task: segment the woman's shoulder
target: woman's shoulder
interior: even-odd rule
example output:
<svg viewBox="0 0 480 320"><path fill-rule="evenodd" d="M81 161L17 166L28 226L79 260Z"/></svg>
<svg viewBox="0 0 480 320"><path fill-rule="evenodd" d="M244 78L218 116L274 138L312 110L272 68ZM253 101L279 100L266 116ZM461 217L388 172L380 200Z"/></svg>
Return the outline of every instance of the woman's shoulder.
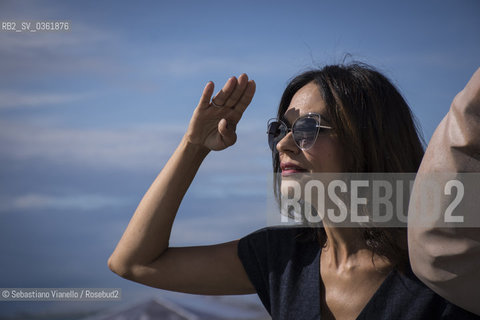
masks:
<svg viewBox="0 0 480 320"><path fill-rule="evenodd" d="M271 271L275 269L280 275L283 271L285 266L289 263L292 267L301 268L311 264L319 254L320 248L317 241L313 240L312 235L316 232L316 228L310 228L286 226L276 226L274 227L267 227L254 231L240 240L238 246L238 254L241 260L246 264L256 261Z"/></svg>

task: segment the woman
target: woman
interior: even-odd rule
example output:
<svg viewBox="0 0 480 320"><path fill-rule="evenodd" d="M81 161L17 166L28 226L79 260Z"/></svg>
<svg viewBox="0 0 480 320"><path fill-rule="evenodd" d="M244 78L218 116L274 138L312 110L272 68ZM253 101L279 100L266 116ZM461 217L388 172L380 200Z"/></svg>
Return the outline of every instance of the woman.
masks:
<svg viewBox="0 0 480 320"><path fill-rule="evenodd" d="M181 201L202 162L210 150L223 150L236 142L235 127L255 93L255 83L243 74L238 79L231 77L220 92L212 99L213 83L207 84L184 137L174 153L143 198L109 261L109 267L122 277L151 286L169 290L200 294L245 294L257 292L273 319L405 319L438 318L467 319L473 315L449 303L422 284L411 272L408 261L405 230L365 228L338 228L326 222L323 228L265 228L236 241L211 246L170 248L168 244L172 224ZM418 168L423 152L409 109L402 97L386 78L369 67L354 64L347 66L328 66L323 69L304 73L292 80L285 91L278 110L278 121L269 124L269 139L274 158L274 172L281 172L283 178L277 181L276 190L281 190L281 181L297 173L352 172L415 172Z"/></svg>

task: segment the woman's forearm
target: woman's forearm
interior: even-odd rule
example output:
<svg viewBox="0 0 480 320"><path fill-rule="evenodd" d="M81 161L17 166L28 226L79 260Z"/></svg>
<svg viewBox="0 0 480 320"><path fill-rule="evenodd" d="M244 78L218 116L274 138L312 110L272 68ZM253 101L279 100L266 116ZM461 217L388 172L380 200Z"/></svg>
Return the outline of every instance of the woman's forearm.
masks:
<svg viewBox="0 0 480 320"><path fill-rule="evenodd" d="M125 275L134 265L146 265L158 258L168 247L172 225L181 202L199 167L210 150L206 147L190 143L188 139L184 137L175 151L148 190L139 204L115 250L109 260L109 267L117 273Z"/></svg>

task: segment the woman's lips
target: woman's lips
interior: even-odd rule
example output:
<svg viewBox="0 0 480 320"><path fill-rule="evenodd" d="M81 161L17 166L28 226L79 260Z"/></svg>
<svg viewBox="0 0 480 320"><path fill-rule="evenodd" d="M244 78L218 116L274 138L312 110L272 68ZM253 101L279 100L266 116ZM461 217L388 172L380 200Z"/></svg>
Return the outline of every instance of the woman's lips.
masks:
<svg viewBox="0 0 480 320"><path fill-rule="evenodd" d="M302 173L307 172L307 170L299 166L292 163L281 163L280 165L281 171L281 175L284 176L288 176L294 174Z"/></svg>

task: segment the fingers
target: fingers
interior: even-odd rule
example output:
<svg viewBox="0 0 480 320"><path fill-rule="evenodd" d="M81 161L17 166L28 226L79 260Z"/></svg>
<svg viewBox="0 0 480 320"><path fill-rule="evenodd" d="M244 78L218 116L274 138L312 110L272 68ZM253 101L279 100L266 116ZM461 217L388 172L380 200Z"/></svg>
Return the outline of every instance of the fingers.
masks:
<svg viewBox="0 0 480 320"><path fill-rule="evenodd" d="M238 77L238 81L235 77L231 77L226 83L222 89L217 93L213 99L217 106L227 107L235 107L242 97L246 90L248 86L249 82L247 74L243 74Z"/></svg>
<svg viewBox="0 0 480 320"><path fill-rule="evenodd" d="M214 89L214 83L210 81L210 82L207 83L204 89L198 105L201 109L202 107L204 108L209 106L211 97L213 93Z"/></svg>
<svg viewBox="0 0 480 320"><path fill-rule="evenodd" d="M220 106L224 106L226 102L231 95L232 93L235 89L237 85L237 79L234 77L230 77L227 81L222 89L217 93L213 99L214 100L216 105Z"/></svg>
<svg viewBox="0 0 480 320"><path fill-rule="evenodd" d="M210 87L206 87L202 96L202 103L210 106L219 107L218 110L224 111L230 111L229 119L234 121L235 123L239 121L243 113L252 100L257 86L253 80L248 80L248 76L246 74L242 74L237 78L233 77L229 78L223 87L212 100L216 105L212 105L208 99L203 100L203 97L207 97L211 95L210 91L206 94L207 89L210 90ZM213 91L213 82L211 88Z"/></svg>
<svg viewBox="0 0 480 320"><path fill-rule="evenodd" d="M243 113L248 106L252 100L256 90L256 84L253 80L249 80L247 84L247 86L240 99L240 100L235 107L239 112Z"/></svg>
<svg viewBox="0 0 480 320"><path fill-rule="evenodd" d="M234 107L228 109L232 111L229 114L229 119L237 123L239 122L244 112L252 100L255 93L256 88L256 84L253 80L249 80L243 93L240 98L240 100L236 103Z"/></svg>
<svg viewBox="0 0 480 320"><path fill-rule="evenodd" d="M245 73L241 75L240 75L237 81L237 84L235 88L231 94L224 104L225 107L232 107L236 105L239 100L242 96L244 92L247 87L248 81L248 77Z"/></svg>

